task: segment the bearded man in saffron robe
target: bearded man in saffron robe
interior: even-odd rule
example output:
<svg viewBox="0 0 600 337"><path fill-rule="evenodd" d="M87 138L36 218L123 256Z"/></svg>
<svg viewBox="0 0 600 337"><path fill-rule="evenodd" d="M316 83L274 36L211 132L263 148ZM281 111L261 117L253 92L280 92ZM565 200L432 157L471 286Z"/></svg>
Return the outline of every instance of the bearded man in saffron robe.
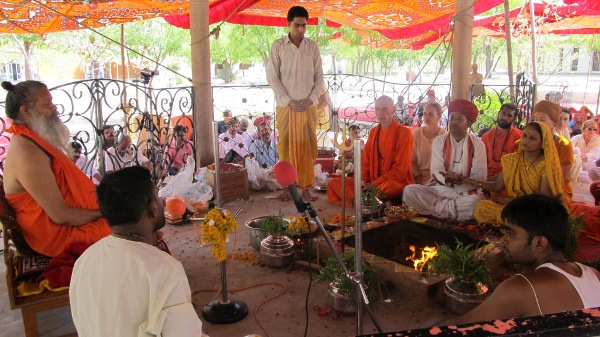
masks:
<svg viewBox="0 0 600 337"><path fill-rule="evenodd" d="M2 82L2 87L8 91L6 99L6 115L13 120L13 124L7 131L14 134L9 145L4 173L4 189L8 203L15 211L17 221L26 241L32 249L41 254L53 257L58 255L73 243L81 243L90 245L111 233L107 223L101 216L97 202L94 184L66 155L69 138L69 130L60 120L50 92L45 84L37 81L25 81L14 85L9 82Z"/></svg>

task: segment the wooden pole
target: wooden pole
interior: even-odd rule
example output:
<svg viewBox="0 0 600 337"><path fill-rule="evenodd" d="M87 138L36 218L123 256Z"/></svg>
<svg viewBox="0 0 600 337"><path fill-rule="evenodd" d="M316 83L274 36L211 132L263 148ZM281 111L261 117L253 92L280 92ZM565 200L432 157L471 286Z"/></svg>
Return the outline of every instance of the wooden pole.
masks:
<svg viewBox="0 0 600 337"><path fill-rule="evenodd" d="M537 73L537 59L536 36L536 24L535 19L534 4L533 0L529 0L530 13L531 21L531 31L532 53L532 76L534 83L538 84ZM537 97L537 84L534 94L534 102Z"/></svg>
<svg viewBox="0 0 600 337"><path fill-rule="evenodd" d="M193 94L194 114L193 118L194 124L194 131L196 143L196 154L197 166L206 166L213 162L214 157L213 142L213 138L205 136L212 134L212 123L214 116L212 102L212 95L210 65L210 43L208 13L208 0L190 0L190 23L192 66L192 76Z"/></svg>
<svg viewBox="0 0 600 337"><path fill-rule="evenodd" d="M508 0L504 0L504 5L505 27L505 31L507 58L508 72L510 91L510 96L513 101L515 97L514 79L512 56L512 43L511 26L509 12L509 4Z"/></svg>
<svg viewBox="0 0 600 337"><path fill-rule="evenodd" d="M474 0L456 0L456 12L452 44L452 76L451 80L452 84L451 99L470 99L470 72L472 49L473 17L473 13Z"/></svg>

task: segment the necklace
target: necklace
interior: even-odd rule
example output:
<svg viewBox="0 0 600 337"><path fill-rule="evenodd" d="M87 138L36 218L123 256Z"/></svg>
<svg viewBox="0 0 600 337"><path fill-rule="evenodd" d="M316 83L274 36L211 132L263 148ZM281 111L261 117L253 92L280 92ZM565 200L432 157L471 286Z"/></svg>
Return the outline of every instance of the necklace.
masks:
<svg viewBox="0 0 600 337"><path fill-rule="evenodd" d="M457 162L456 157L455 155L455 158L453 159L453 163L458 163L462 162L463 152L464 152L464 148L465 147L461 146L461 152Z"/></svg>
<svg viewBox="0 0 600 337"><path fill-rule="evenodd" d="M139 234L135 233L114 233L111 235L116 236L114 235L129 237L134 237L142 240L144 243L149 244L150 244L146 239L145 237ZM134 240L132 240L128 239L128 240L132 241L136 241Z"/></svg>
<svg viewBox="0 0 600 337"><path fill-rule="evenodd" d="M523 157L526 164L525 167L526 170L529 170L530 166L533 169L535 169L535 165L541 155L541 153L538 153L537 157L532 161L529 161L524 155Z"/></svg>
<svg viewBox="0 0 600 337"><path fill-rule="evenodd" d="M494 133L494 138L492 146L492 158L494 162L500 162L502 155L503 151L504 152L507 141L509 137L510 128L506 133L505 135L503 144L501 148L500 149L500 155L498 159L496 159L495 155L496 143L496 139L499 138L495 136L499 133L498 129L497 127Z"/></svg>

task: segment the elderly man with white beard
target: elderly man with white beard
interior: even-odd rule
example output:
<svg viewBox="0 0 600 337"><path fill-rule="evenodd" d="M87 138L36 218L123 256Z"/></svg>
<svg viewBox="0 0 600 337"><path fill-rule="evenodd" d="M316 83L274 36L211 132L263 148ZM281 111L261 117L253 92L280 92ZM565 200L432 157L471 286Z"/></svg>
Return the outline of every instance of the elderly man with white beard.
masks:
<svg viewBox="0 0 600 337"><path fill-rule="evenodd" d="M16 219L29 246L38 253L48 256L57 256L73 244L78 243L89 245L110 234L111 230L99 211L94 184L71 160L67 154L67 147L69 140L69 130L60 120L50 92L45 84L37 81L24 81L14 85L9 82L2 82L2 87L8 91L6 98L6 115L13 120L13 124L7 131L14 135L10 142L4 168L4 189L7 201L16 213Z"/></svg>

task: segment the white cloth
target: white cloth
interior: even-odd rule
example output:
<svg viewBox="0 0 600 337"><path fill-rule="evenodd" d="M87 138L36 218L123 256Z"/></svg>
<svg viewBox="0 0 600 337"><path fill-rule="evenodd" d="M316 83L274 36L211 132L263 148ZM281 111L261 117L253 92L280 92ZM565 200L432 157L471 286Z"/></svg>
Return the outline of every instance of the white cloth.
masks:
<svg viewBox="0 0 600 337"><path fill-rule="evenodd" d="M275 95L275 99L277 106L284 107L288 106L291 100L302 100L309 97L315 106L319 103L319 98L325 85L323 78L322 61L319 49L317 43L305 37L297 48L291 41L287 35L273 42L271 49L269 63L267 69L267 80Z"/></svg>
<svg viewBox="0 0 600 337"><path fill-rule="evenodd" d="M584 309L595 308L600 307L600 282L598 278L591 268L576 262L574 263L578 265L582 272L581 277L576 277L566 272L552 263L545 263L537 267L536 270L540 268L547 268L562 274L573 286L579 295L583 303Z"/></svg>
<svg viewBox="0 0 600 337"><path fill-rule="evenodd" d="M245 148L248 149L249 149L251 144L253 143L253 139L251 135L246 131L245 131L241 133L241 135L244 141Z"/></svg>
<svg viewBox="0 0 600 337"><path fill-rule="evenodd" d="M415 208L420 215L431 215L441 218L447 218L462 221L473 219L473 212L478 201L483 198L474 192L475 186L468 184L456 184L452 187L440 185L426 186L412 184L405 187L403 194L403 200L407 206ZM479 180L487 180L487 158L483 142L473 134L468 134L473 143L474 156L471 164L470 177ZM452 162L448 172L460 174L467 178L467 168L468 142L466 137L458 143L452 138ZM435 138L432 145L431 173L445 172L443 148L446 137L451 137L450 133Z"/></svg>
<svg viewBox="0 0 600 337"><path fill-rule="evenodd" d="M202 336L202 324L192 305L189 283L181 263L166 253L148 244L108 236L87 249L76 262L73 272L69 292L72 316L79 336L83 337L96 336L100 337L111 336L132 336L145 337L156 336L169 337Z"/></svg>
<svg viewBox="0 0 600 337"><path fill-rule="evenodd" d="M582 170L587 171L594 167L597 159L600 158L600 136L595 135L591 138L589 143L586 144L582 134L571 137L571 142L574 149L574 154L580 155L585 154L588 160L582 163Z"/></svg>
<svg viewBox="0 0 600 337"><path fill-rule="evenodd" d="M253 155L259 164L261 168L268 168L272 167L279 161L279 157L277 151L277 147L274 141L271 140L268 146L263 140L255 140L250 147L249 150Z"/></svg>
<svg viewBox="0 0 600 337"><path fill-rule="evenodd" d="M135 149L134 145L130 145L125 152L125 153L122 157L116 147L111 147L106 151L104 160L105 164L105 172L115 171L127 167L132 167L137 165L144 166L149 162L148 158Z"/></svg>
<svg viewBox="0 0 600 337"><path fill-rule="evenodd" d="M224 158L227 153L232 149L236 152L242 157L247 155L248 151L244 144L244 140L242 136L236 133L233 136L227 131L219 135L219 157ZM239 147L241 143L242 147Z"/></svg>

